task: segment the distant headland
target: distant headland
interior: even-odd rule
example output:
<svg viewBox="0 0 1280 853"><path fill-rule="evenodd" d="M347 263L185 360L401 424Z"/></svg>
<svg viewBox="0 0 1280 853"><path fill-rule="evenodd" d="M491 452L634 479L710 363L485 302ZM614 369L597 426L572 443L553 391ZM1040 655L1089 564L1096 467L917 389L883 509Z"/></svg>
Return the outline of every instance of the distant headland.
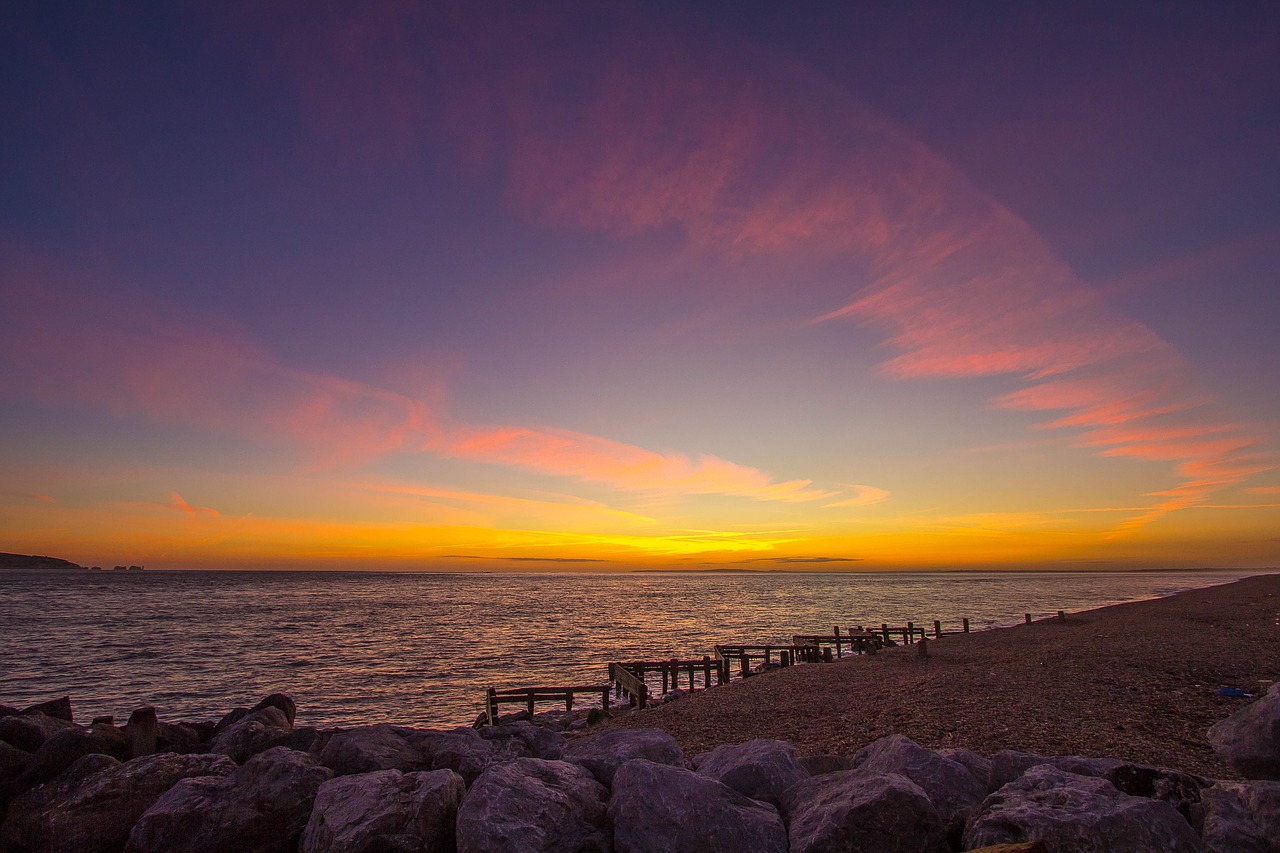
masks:
<svg viewBox="0 0 1280 853"><path fill-rule="evenodd" d="M24 555L0 552L0 570L61 570L104 571L103 567L95 566L88 567L63 559L54 557L38 555ZM137 565L116 565L108 571L143 571L145 567Z"/></svg>

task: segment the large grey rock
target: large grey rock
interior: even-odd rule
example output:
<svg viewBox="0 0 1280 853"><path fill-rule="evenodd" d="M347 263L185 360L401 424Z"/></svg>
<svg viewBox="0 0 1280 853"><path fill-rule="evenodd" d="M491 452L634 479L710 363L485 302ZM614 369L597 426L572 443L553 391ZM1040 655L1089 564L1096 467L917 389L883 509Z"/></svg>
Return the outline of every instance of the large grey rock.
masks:
<svg viewBox="0 0 1280 853"><path fill-rule="evenodd" d="M880 774L895 773L906 777L922 789L936 808L944 823L956 825L957 833L970 813L979 806L987 793L986 787L963 765L923 747L900 733L879 739L857 752L853 759L854 768L865 773Z"/></svg>
<svg viewBox="0 0 1280 853"><path fill-rule="evenodd" d="M282 745L290 738L292 727L287 713L272 705L253 711L214 736L209 745L209 752L226 755L239 764L243 764L253 756L273 747Z"/></svg>
<svg viewBox="0 0 1280 853"><path fill-rule="evenodd" d="M34 757L32 753L12 745L0 739L0 785L22 775L25 771Z"/></svg>
<svg viewBox="0 0 1280 853"><path fill-rule="evenodd" d="M570 851L607 853L611 848L609 827L606 815L607 790L585 768L561 761L522 758L488 768L473 784L463 800L457 814L457 841L459 853L504 853L508 851Z"/></svg>
<svg viewBox="0 0 1280 853"><path fill-rule="evenodd" d="M93 726L89 731L75 727L56 732L45 741L36 752L21 781L22 786L30 787L50 781L63 772L79 759L88 754L100 754L109 755L119 761L125 760L126 754L124 738L114 727Z"/></svg>
<svg viewBox="0 0 1280 853"><path fill-rule="evenodd" d="M131 853L208 853L222 851L241 853L282 853L296 850L320 785L332 777L332 771L318 764L311 756L278 746L257 755L225 777L204 777L184 779L172 787L138 820L130 834L127 849Z"/></svg>
<svg viewBox="0 0 1280 853"><path fill-rule="evenodd" d="M986 798L967 828L963 841L965 849L1004 843L1044 840L1051 850L1078 853L1196 853L1204 848L1186 820L1169 803L1123 794L1107 780L1065 772L1049 765L1036 766Z"/></svg>
<svg viewBox="0 0 1280 853"><path fill-rule="evenodd" d="M296 703L292 698L284 694L275 693L267 696L251 709L251 713L270 707L274 707L282 711L287 719L289 727L293 726L296 715Z"/></svg>
<svg viewBox="0 0 1280 853"><path fill-rule="evenodd" d="M703 853L786 853L787 834L778 811L772 806L750 798L715 780L682 768L643 759L632 759L614 772L612 797L608 806L608 815L614 830L614 850L618 853L658 853L662 851L699 851Z"/></svg>
<svg viewBox="0 0 1280 853"><path fill-rule="evenodd" d="M1167 802L1178 810L1189 823L1193 820L1193 810L1200 801L1201 791L1209 786L1208 780L1179 771L1138 764L1126 763L1115 767L1106 777L1118 790L1129 795L1146 797Z"/></svg>
<svg viewBox="0 0 1280 853"><path fill-rule="evenodd" d="M1280 853L1280 782L1267 781L1241 783L1221 782L1201 792L1201 802L1194 808L1206 851L1210 853Z"/></svg>
<svg viewBox="0 0 1280 853"><path fill-rule="evenodd" d="M455 819L466 788L461 777L449 770L405 773L390 769L363 774L344 776L324 782L320 787L300 844L301 853L434 853L453 853L455 846Z"/></svg>
<svg viewBox="0 0 1280 853"><path fill-rule="evenodd" d="M991 760L988 790L994 791L1015 780L1033 767L1046 764L1068 773L1099 778L1107 778L1113 770L1124 763L1116 759L1081 756L1045 756L1013 750L1001 750L994 755Z"/></svg>
<svg viewBox="0 0 1280 853"><path fill-rule="evenodd" d="M862 770L847 770L815 776L790 789L785 804L791 853L947 853L946 831L941 817L922 788L900 774L875 774Z"/></svg>
<svg viewBox="0 0 1280 853"><path fill-rule="evenodd" d="M50 853L116 853L123 848L135 823L171 786L184 778L227 775L235 769L234 763L224 756L161 754L143 757L121 764L97 753L74 770L75 785L61 781L35 788L13 802L4 829L3 846L7 849L20 849Z"/></svg>
<svg viewBox="0 0 1280 853"><path fill-rule="evenodd" d="M36 712L0 717L0 740L31 753L35 753L45 741L58 732L68 730L82 730L74 722Z"/></svg>
<svg viewBox="0 0 1280 853"><path fill-rule="evenodd" d="M719 746L695 757L693 764L698 773L714 779L749 797L781 807L783 793L797 783L809 777L809 773L799 761L791 744L780 740L758 739L739 744Z"/></svg>
<svg viewBox="0 0 1280 853"><path fill-rule="evenodd" d="M409 772L431 769L429 761L416 746L410 743L405 732L385 723L338 732L332 735L320 754L320 761L338 776L373 772L379 770L392 769Z"/></svg>
<svg viewBox="0 0 1280 853"><path fill-rule="evenodd" d="M633 759L642 759L661 764L682 767L684 762L683 752L672 736L660 729L612 729L607 731L577 739L566 745L562 754L563 760L578 764L586 768L603 784L611 787L614 774L624 763Z"/></svg>
<svg viewBox="0 0 1280 853"><path fill-rule="evenodd" d="M509 742L516 746L520 753L519 757L528 757L560 761L567 738L558 732L526 721L516 721L511 723L484 727L476 731L483 739L499 743Z"/></svg>
<svg viewBox="0 0 1280 853"><path fill-rule="evenodd" d="M963 748L944 748L937 750L938 755L958 763L965 767L976 780L986 789L986 793L990 793L992 789L989 788L991 773L992 761L977 753Z"/></svg>
<svg viewBox="0 0 1280 853"><path fill-rule="evenodd" d="M35 704L24 709L18 713L24 715L38 713L69 722L73 721L72 705L69 696L57 699Z"/></svg>
<svg viewBox="0 0 1280 853"><path fill-rule="evenodd" d="M480 735L475 729L467 727L448 731L409 731L408 741L422 754L430 769L450 769L462 776L467 784L471 785L488 767L520 757L523 750L523 742L518 739L489 740Z"/></svg>
<svg viewBox="0 0 1280 853"><path fill-rule="evenodd" d="M1276 682L1266 694L1210 728L1207 737L1215 752L1247 779L1280 780L1280 682Z"/></svg>
<svg viewBox="0 0 1280 853"><path fill-rule="evenodd" d="M70 796L86 779L107 768L117 766L121 763L109 756L95 753L83 757L56 778L44 784L23 792L15 790L0 791L0 806L6 806L8 818L0 823L0 851L24 851L23 838L30 832L28 815L38 815L51 803Z"/></svg>

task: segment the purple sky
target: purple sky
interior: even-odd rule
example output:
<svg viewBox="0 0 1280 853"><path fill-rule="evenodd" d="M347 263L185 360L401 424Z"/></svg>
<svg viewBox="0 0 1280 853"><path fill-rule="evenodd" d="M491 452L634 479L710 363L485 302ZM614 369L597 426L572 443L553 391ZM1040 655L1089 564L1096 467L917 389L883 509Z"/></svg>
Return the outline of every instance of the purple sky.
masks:
<svg viewBox="0 0 1280 853"><path fill-rule="evenodd" d="M691 4L262 4L6 5L0 30L0 331L0 550L162 566L450 568L746 564L756 559L845 568L962 566L1272 566L1280 562L1280 345L1280 9L1269 3L1205 4L780 4L727 2Z"/></svg>

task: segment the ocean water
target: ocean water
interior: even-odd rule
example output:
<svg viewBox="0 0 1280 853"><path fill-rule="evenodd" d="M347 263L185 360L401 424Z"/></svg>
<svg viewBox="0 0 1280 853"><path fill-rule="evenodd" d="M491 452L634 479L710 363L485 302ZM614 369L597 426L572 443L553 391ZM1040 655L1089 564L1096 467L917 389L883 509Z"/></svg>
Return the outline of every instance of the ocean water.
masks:
<svg viewBox="0 0 1280 853"><path fill-rule="evenodd" d="M162 720L212 719L273 692L286 692L298 701L298 725L345 726L374 722L440 727L469 724L483 708L483 688L603 683L612 660L699 658L719 643L781 643L795 633L825 633L839 626L944 622L944 631L968 616L973 630L1021 622L1026 611L1041 616L1166 595L1180 590L1228 582L1253 572L819 574L815 573L409 574L342 572L175 572L113 573L0 571L0 703L19 707L69 694L79 721L110 713L121 722L134 708L154 704Z"/></svg>

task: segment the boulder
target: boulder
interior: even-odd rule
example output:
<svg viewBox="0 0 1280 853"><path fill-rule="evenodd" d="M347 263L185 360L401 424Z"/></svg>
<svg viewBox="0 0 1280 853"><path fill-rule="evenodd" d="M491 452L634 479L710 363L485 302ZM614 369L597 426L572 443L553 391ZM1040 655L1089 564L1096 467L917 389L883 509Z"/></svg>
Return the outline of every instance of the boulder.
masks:
<svg viewBox="0 0 1280 853"><path fill-rule="evenodd" d="M255 755L273 747L285 745L291 736L292 728L287 715L277 707L269 706L250 713L225 728L213 737L209 744L209 751L226 755L238 764L242 764Z"/></svg>
<svg viewBox="0 0 1280 853"><path fill-rule="evenodd" d="M289 726L293 726L296 716L296 703L292 698L284 694L274 693L264 698L249 711L251 713L271 707L281 710L286 716Z"/></svg>
<svg viewBox="0 0 1280 853"><path fill-rule="evenodd" d="M965 831L963 842L966 849L994 844L1044 840L1051 850L1078 853L1196 853L1202 849L1199 839L1183 817L1168 803L1124 794L1106 780L1067 772L1052 766L1039 765L987 797Z"/></svg>
<svg viewBox="0 0 1280 853"><path fill-rule="evenodd" d="M660 764L683 767L684 761L683 752L672 736L660 729L613 729L574 740L566 745L562 754L563 760L581 765L589 771L604 785L611 786L614 774L627 761L639 758Z"/></svg>
<svg viewBox="0 0 1280 853"><path fill-rule="evenodd" d="M393 769L407 772L431 769L429 762L418 749L409 742L405 734L390 725L379 724L337 732L331 736L320 754L320 761L338 776L366 773L388 769Z"/></svg>
<svg viewBox="0 0 1280 853"><path fill-rule="evenodd" d="M789 742L767 739L758 739L735 745L723 745L695 757L692 764L698 773L718 781L751 798L781 807L782 793L810 775L796 757L794 748Z"/></svg>
<svg viewBox="0 0 1280 853"><path fill-rule="evenodd" d="M455 849L455 819L466 788L461 777L449 770L405 773L389 769L362 774L338 777L325 782L320 787L300 844L300 853L382 853L386 851L414 851L418 853L452 853Z"/></svg>
<svg viewBox="0 0 1280 853"><path fill-rule="evenodd" d="M18 709L12 706L0 704L0 717L15 715L19 713Z"/></svg>
<svg viewBox="0 0 1280 853"><path fill-rule="evenodd" d="M34 819L27 816L41 814L49 804L70 796L86 779L107 768L119 766L120 762L109 756L94 753L83 757L53 780L24 792L20 788L0 792L0 807L7 807L6 818L0 825L0 851L22 851L28 848L24 840Z"/></svg>
<svg viewBox="0 0 1280 853"><path fill-rule="evenodd" d="M787 834L778 811L772 806L750 798L715 780L683 768L644 759L632 759L617 768L612 778L613 790L608 807L608 815L614 830L614 850L618 853L656 853L660 851L700 851L704 853L784 853L788 850Z"/></svg>
<svg viewBox="0 0 1280 853"><path fill-rule="evenodd" d="M332 776L332 771L318 764L311 756L279 746L256 755L225 777L203 777L183 779L167 791L140 818L131 831L126 851L133 853L195 853L202 851L236 851L240 853L282 853L296 851L319 787Z"/></svg>
<svg viewBox="0 0 1280 853"><path fill-rule="evenodd" d="M81 729L75 723L38 712L33 712L0 717L0 740L25 751L35 753L47 739L58 732L73 729Z"/></svg>
<svg viewBox="0 0 1280 853"><path fill-rule="evenodd" d="M966 768L983 787L988 794L992 791L989 787L991 773L992 761L977 753L963 748L943 748L936 751L941 757L957 762Z"/></svg>
<svg viewBox="0 0 1280 853"><path fill-rule="evenodd" d="M135 823L169 788L184 778L227 775L236 768L225 756L158 754L136 759L123 764L92 759L97 772L75 774L79 781L75 785L59 784L42 786L13 801L5 829L5 847L59 853L115 853L123 848Z"/></svg>
<svg viewBox="0 0 1280 853"><path fill-rule="evenodd" d="M1208 853L1280 853L1280 782L1266 781L1240 783L1221 782L1201 792L1201 800L1195 811L1205 848Z"/></svg>
<svg viewBox="0 0 1280 853"><path fill-rule="evenodd" d="M548 760L560 760L566 741L563 735L553 730L524 721L486 727L477 730L482 738L495 742L512 742L519 751L519 757L530 757Z"/></svg>
<svg viewBox="0 0 1280 853"><path fill-rule="evenodd" d="M852 763L857 771L874 774L898 774L906 777L922 789L937 810L944 823L954 828L957 834L963 831L963 824L968 817L982 802L987 793L986 785L978 780L965 766L923 747L901 734L895 734L880 739L855 753Z"/></svg>
<svg viewBox="0 0 1280 853"><path fill-rule="evenodd" d="M0 785L17 778L24 773L34 757L32 753L0 740Z"/></svg>
<svg viewBox="0 0 1280 853"><path fill-rule="evenodd" d="M813 776L852 769L850 756L846 755L820 754L822 755L806 756L797 759L810 776Z"/></svg>
<svg viewBox="0 0 1280 853"><path fill-rule="evenodd" d="M230 726L247 716L250 712L249 708L239 707L230 711L217 721L210 735L210 738L217 735Z"/></svg>
<svg viewBox="0 0 1280 853"><path fill-rule="evenodd" d="M1273 684L1266 694L1210 728L1207 737L1215 752L1247 779L1280 780L1280 682Z"/></svg>
<svg viewBox="0 0 1280 853"><path fill-rule="evenodd" d="M69 697L62 698L32 705L19 712L22 716L37 713L50 717L68 722L73 722L73 718L71 702Z"/></svg>
<svg viewBox="0 0 1280 853"><path fill-rule="evenodd" d="M161 752L190 753L208 752L200 731L191 725L183 723L169 723L157 721L157 738L156 751Z"/></svg>
<svg viewBox="0 0 1280 853"><path fill-rule="evenodd" d="M119 761L126 759L123 735L112 727L105 727L100 724L87 731L76 727L58 731L46 740L33 756L21 781L23 787L30 787L50 781L66 770L79 759L88 754L100 754L109 755Z"/></svg>
<svg viewBox="0 0 1280 853"><path fill-rule="evenodd" d="M994 791L1015 780L1033 767L1046 764L1067 772L1090 777L1107 778L1114 769L1124 763L1116 759L1081 756L1065 756L1053 757L1011 750L1001 750L992 757L988 785L988 791Z"/></svg>
<svg viewBox="0 0 1280 853"><path fill-rule="evenodd" d="M1118 790L1129 795L1146 797L1167 802L1178 810L1188 822L1192 822L1194 806L1200 802L1201 791L1210 784L1206 779L1178 771L1152 767L1146 765L1126 763L1115 767L1106 777Z"/></svg>
<svg viewBox="0 0 1280 853"><path fill-rule="evenodd" d="M450 731L409 731L408 740L423 756L428 763L429 769L450 769L462 776L469 787L489 766L520 757L523 743L512 739L497 741L488 740L472 728L464 727Z"/></svg>
<svg viewBox="0 0 1280 853"><path fill-rule="evenodd" d="M946 832L942 819L924 791L912 781L898 774L876 774L861 770L847 770L815 776L798 784L787 793L785 805L791 853L825 853L829 851L853 851L857 853L947 853Z"/></svg>
<svg viewBox="0 0 1280 853"><path fill-rule="evenodd" d="M607 853L611 848L610 831L606 815L607 790L585 769L575 764L531 758L521 758L485 769L466 794L457 813L457 841L459 853L503 853L507 851L578 851L582 853Z"/></svg>

